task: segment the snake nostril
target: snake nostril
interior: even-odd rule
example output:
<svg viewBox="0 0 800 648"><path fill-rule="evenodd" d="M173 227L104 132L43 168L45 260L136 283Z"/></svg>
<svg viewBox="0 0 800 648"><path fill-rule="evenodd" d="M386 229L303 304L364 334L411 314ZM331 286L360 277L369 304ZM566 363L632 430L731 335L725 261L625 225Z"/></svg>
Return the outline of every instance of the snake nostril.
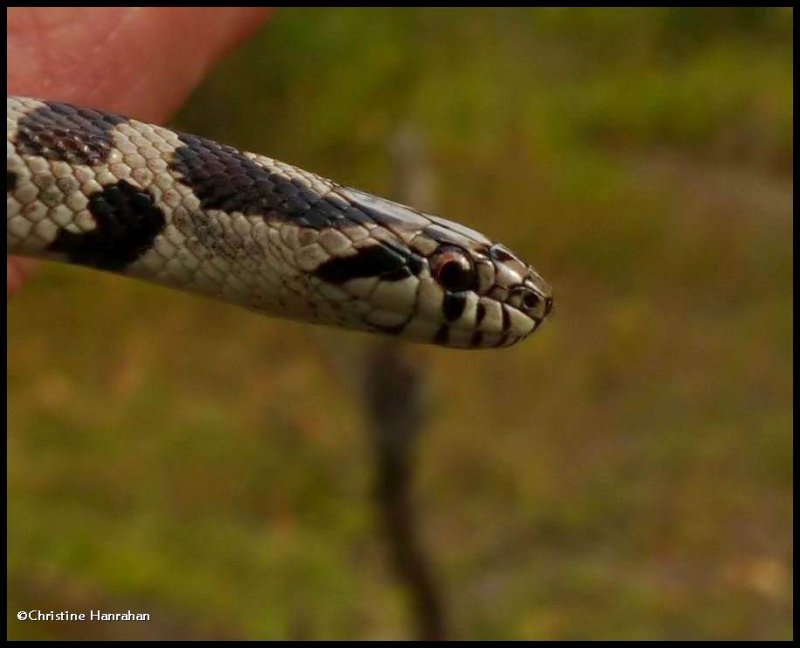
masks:
<svg viewBox="0 0 800 648"><path fill-rule="evenodd" d="M526 310L532 310L536 309L540 302L539 296L533 292L529 291L526 291L523 296L522 300L522 304Z"/></svg>
<svg viewBox="0 0 800 648"><path fill-rule="evenodd" d="M545 316L549 315L552 309L553 303L553 298L548 296L545 300Z"/></svg>

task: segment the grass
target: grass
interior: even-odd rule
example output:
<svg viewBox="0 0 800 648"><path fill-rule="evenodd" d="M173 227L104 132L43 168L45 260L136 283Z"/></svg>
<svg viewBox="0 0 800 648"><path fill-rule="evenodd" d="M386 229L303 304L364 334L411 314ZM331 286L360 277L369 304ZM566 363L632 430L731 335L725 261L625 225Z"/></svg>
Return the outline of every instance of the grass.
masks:
<svg viewBox="0 0 800 648"><path fill-rule="evenodd" d="M421 347L408 350L428 367L433 419L423 441L418 490L424 526L460 637L479 639L785 639L792 636L792 189L791 14L788 10L473 10L286 10L211 76L176 121L179 127L261 151L379 193L392 192L387 143L398 125L410 120L426 135L437 180L437 212L480 229L526 254L556 287L556 317L529 342L505 352L469 354ZM410 636L403 596L390 578L370 507L370 452L349 376L358 372L364 338L354 334L328 334L126 280L50 265L10 304L8 320L9 638L235 637L240 638L401 638ZM22 624L13 615L26 608L148 610L151 624Z"/></svg>

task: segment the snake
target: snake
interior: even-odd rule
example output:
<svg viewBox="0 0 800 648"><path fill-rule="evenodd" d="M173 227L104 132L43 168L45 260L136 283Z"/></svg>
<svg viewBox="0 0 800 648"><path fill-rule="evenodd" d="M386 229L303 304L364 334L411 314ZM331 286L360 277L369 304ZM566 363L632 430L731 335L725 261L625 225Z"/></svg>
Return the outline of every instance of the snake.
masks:
<svg viewBox="0 0 800 648"><path fill-rule="evenodd" d="M503 245L470 228L330 180L282 162L193 135L108 112L55 101L7 95L7 253L65 263L134 278L232 303L271 316L393 336L403 340L467 349L507 347L526 338L549 316L553 305L552 287L527 263Z"/></svg>

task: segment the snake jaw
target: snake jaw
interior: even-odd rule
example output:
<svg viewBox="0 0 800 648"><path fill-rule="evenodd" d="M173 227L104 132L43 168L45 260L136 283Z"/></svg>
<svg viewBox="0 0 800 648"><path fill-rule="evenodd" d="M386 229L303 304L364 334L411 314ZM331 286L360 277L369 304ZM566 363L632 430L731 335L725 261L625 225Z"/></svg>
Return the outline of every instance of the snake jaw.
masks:
<svg viewBox="0 0 800 648"><path fill-rule="evenodd" d="M398 236L394 239L392 250L403 249L414 261L415 266L401 282L384 282L376 277L346 284L345 288L359 293L359 299L377 307L362 318L368 328L419 342L459 348L492 348L510 346L522 340L535 331L548 316L552 306L552 294L549 285L528 265L504 248L486 244L483 235L468 238L465 232L473 232L460 226L458 231L448 228L449 222L437 217L434 229L425 229L428 253L418 257ZM443 258L456 264L463 270L471 268L472 277L462 277L464 288L451 290L442 283L441 264ZM388 240L391 235L383 231L382 239ZM414 240L419 245L419 233Z"/></svg>

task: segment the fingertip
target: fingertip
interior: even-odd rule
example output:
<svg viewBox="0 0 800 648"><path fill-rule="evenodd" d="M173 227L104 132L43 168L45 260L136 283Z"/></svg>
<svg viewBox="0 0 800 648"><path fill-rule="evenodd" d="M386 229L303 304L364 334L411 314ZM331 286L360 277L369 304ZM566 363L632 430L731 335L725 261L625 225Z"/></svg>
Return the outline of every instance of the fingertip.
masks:
<svg viewBox="0 0 800 648"><path fill-rule="evenodd" d="M33 260L14 257L7 257L7 299L17 292L33 270L35 263Z"/></svg>

